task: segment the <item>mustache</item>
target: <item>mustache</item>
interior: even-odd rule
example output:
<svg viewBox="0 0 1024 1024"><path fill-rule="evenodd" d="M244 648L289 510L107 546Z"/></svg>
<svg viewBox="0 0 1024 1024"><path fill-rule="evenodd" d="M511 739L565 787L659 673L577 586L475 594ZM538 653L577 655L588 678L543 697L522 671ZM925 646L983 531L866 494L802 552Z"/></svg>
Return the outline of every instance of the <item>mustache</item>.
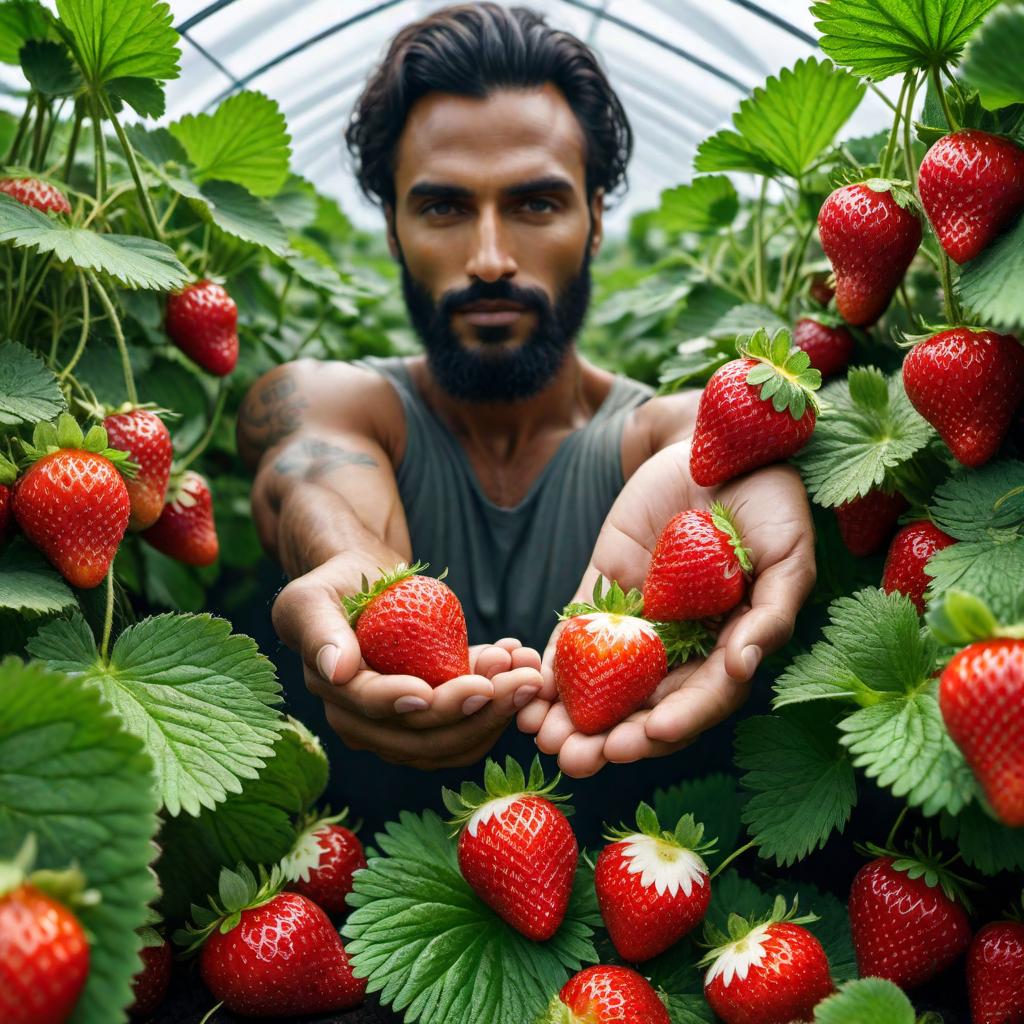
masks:
<svg viewBox="0 0 1024 1024"><path fill-rule="evenodd" d="M489 300L500 300L512 302L534 310L543 316L551 314L551 304L546 294L539 288L522 287L505 280L501 280L494 282L476 281L466 288L446 292L437 306L437 316L446 323L459 308L473 302Z"/></svg>

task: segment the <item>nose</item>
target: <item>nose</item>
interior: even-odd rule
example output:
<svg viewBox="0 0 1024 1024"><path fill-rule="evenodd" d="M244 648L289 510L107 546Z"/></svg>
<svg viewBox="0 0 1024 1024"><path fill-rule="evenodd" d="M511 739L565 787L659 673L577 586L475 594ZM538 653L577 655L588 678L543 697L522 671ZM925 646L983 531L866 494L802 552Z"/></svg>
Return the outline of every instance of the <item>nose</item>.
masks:
<svg viewBox="0 0 1024 1024"><path fill-rule="evenodd" d="M497 211L485 209L481 211L475 226L471 251L466 264L467 276L491 283L516 274L517 264L507 245Z"/></svg>

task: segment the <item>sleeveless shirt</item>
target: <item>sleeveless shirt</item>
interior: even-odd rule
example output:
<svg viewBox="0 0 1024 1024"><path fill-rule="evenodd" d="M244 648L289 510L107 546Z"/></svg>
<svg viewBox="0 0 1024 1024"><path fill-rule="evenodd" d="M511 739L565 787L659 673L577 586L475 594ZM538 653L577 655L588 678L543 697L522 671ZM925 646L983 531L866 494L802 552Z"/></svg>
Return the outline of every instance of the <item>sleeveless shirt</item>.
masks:
<svg viewBox="0 0 1024 1024"><path fill-rule="evenodd" d="M486 496L462 445L428 406L416 388L402 357L364 357L354 363L383 375L395 389L401 401L406 421L406 451L396 473L398 490L406 514L413 558L429 564L431 576L448 569L445 580L463 603L470 643L492 643L503 636L513 636L543 652L558 614L577 589L607 513L624 485L621 454L622 433L628 415L654 394L649 386L617 374L605 399L586 426L566 436L521 500L513 507L500 507Z"/></svg>

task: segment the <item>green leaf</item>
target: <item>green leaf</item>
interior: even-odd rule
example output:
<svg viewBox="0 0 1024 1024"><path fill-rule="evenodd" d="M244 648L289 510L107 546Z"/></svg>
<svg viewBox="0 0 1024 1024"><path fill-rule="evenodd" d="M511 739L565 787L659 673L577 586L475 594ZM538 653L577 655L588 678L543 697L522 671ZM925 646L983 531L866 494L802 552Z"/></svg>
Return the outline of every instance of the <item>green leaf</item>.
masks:
<svg viewBox="0 0 1024 1024"><path fill-rule="evenodd" d="M170 133L183 145L196 169L196 180L224 179L240 184L256 195L272 196L281 188L287 178L290 153L290 142L284 118L276 102L259 92L242 91L224 100L213 114L187 115L169 126Z"/></svg>
<svg viewBox="0 0 1024 1024"><path fill-rule="evenodd" d="M715 1024L718 1020L702 994L677 995L670 993L668 997L668 1006L671 1024Z"/></svg>
<svg viewBox="0 0 1024 1024"><path fill-rule="evenodd" d="M857 711L840 722L838 727L843 733L841 741L849 750L855 766L863 769L868 777L929 816L944 810L956 815L974 796L974 779L960 752L947 732L935 694L937 682L923 690L906 697L887 700Z"/></svg>
<svg viewBox="0 0 1024 1024"><path fill-rule="evenodd" d="M180 71L179 64L178 34L172 26L170 5L152 0L56 0L59 16L69 35L79 64L87 80L95 91L114 79L137 78L164 81L177 78Z"/></svg>
<svg viewBox="0 0 1024 1024"><path fill-rule="evenodd" d="M39 253L53 253L58 261L83 269L91 269L108 275L128 288L146 288L164 291L179 287L188 281L189 273L170 248L149 238L114 234L100 234L86 229L67 226L30 207L26 206L6 195L0 194L0 242L9 241L17 247L31 249Z"/></svg>
<svg viewBox="0 0 1024 1024"><path fill-rule="evenodd" d="M67 48L58 43L45 40L30 40L23 45L20 54L22 70L33 89L46 96L70 96L81 86L82 80L81 75L72 62L71 56Z"/></svg>
<svg viewBox="0 0 1024 1024"><path fill-rule="evenodd" d="M942 835L947 838L955 838L960 852L966 864L988 876L1006 871L1019 872L1024 871L1024 828L1011 829L996 821L985 812L978 802L973 802L954 818L944 814L941 821Z"/></svg>
<svg viewBox="0 0 1024 1024"><path fill-rule="evenodd" d="M242 186L230 181L211 180L204 183L199 190L199 197L193 200L193 204L203 216L223 231L242 240L265 248L276 255L282 255L289 249L284 228L266 201L250 192Z"/></svg>
<svg viewBox="0 0 1024 1024"><path fill-rule="evenodd" d="M827 998L816 1007L814 1018L815 1024L864 1024L869 1021L873 1024L915 1024L916 1016L914 1008L907 996L892 982L879 978L868 978L851 981L843 986L838 993Z"/></svg>
<svg viewBox="0 0 1024 1024"><path fill-rule="evenodd" d="M37 0L11 0L0 5L0 62L12 65L20 64L20 50L27 41L49 39L52 35L48 13Z"/></svg>
<svg viewBox="0 0 1024 1024"><path fill-rule="evenodd" d="M712 870L736 848L741 833L740 818L742 798L733 775L713 774L700 779L684 781L665 789L657 789L653 795L653 806L661 822L670 828L685 814L693 814L696 820L704 824L706 838L716 840L716 850L702 854L704 860Z"/></svg>
<svg viewBox="0 0 1024 1024"><path fill-rule="evenodd" d="M823 847L834 831L843 831L856 802L856 788L853 770L847 752L839 745L830 715L817 708L795 708L783 713L752 718L739 724L736 734L736 765L745 772L740 783L753 794L744 807L743 818L763 858L774 858L778 866L787 866Z"/></svg>
<svg viewBox="0 0 1024 1024"><path fill-rule="evenodd" d="M375 841L385 856L370 860L368 869L357 874L349 902L354 908L342 930L355 973L368 978L368 992L381 992L381 1001L403 1015L406 1022L426 1024L519 1024L536 1018L567 979L581 964L598 960L591 938L594 915L592 892L584 900L587 876L581 871L564 924L549 942L533 943L506 924L477 898L458 871L454 844L439 816L429 811L420 817L404 811L399 822L391 822Z"/></svg>
<svg viewBox="0 0 1024 1024"><path fill-rule="evenodd" d="M732 182L723 175L697 177L692 182L662 192L660 206L657 212L657 223L667 231L675 233L713 233L731 224L739 212L739 199Z"/></svg>
<svg viewBox="0 0 1024 1024"><path fill-rule="evenodd" d="M777 169L771 161L765 158L741 135L734 131L726 129L718 132L706 139L699 145L694 162L694 169L699 172L730 172L751 173L770 177L776 173Z"/></svg>
<svg viewBox="0 0 1024 1024"><path fill-rule="evenodd" d="M15 426L24 423L31 424L54 419L66 406L55 376L38 356L19 343L5 342L0 344L0 425Z"/></svg>
<svg viewBox="0 0 1024 1024"><path fill-rule="evenodd" d="M61 671L79 673L98 686L109 703L122 716L127 729L143 738L154 760L156 783L163 807L173 816L183 811L196 816L202 807L212 808L242 789L243 780L256 778L270 756L282 725L274 708L281 700L272 665L248 637L231 634L229 622L206 615L166 615L148 618L124 631L114 644L108 665L101 662L91 633L81 617L46 624L29 644L31 653Z"/></svg>
<svg viewBox="0 0 1024 1024"><path fill-rule="evenodd" d="M975 322L984 323L994 329L1009 333L1024 329L1024 290L1018 286L1024 275L1024 217L1020 217L1011 229L1000 237L978 257L963 266L959 280L959 294L963 303L972 313Z"/></svg>
<svg viewBox="0 0 1024 1024"><path fill-rule="evenodd" d="M163 89L158 83L148 78L134 77L123 77L110 80L106 86L108 93L122 100L134 109L140 116L158 118L164 115L166 107L166 101Z"/></svg>
<svg viewBox="0 0 1024 1024"><path fill-rule="evenodd" d="M13 610L25 614L44 614L58 612L76 604L75 596L59 574L53 569L45 558L21 538L15 538L0 554L0 608Z"/></svg>
<svg viewBox="0 0 1024 1024"><path fill-rule="evenodd" d="M70 1019L73 1024L110 1024L128 1019L122 1009L132 1000L131 979L142 965L137 952L142 944L135 931L146 922L148 904L156 895L155 881L148 866L155 853L151 841L156 825L156 802L150 781L152 765L137 737L128 735L94 689L83 683L12 658L0 663L0 850L0 858L12 858L29 832L38 842L37 868L63 869L76 862L90 887L100 891L100 903L75 910L91 937L90 968L86 987Z"/></svg>
<svg viewBox="0 0 1024 1024"><path fill-rule="evenodd" d="M877 82L894 75L956 63L966 42L985 16L1001 0L819 0L810 7L821 35L820 46L835 62Z"/></svg>
<svg viewBox="0 0 1024 1024"><path fill-rule="evenodd" d="M1018 103L1024 103L1024 68L1019 57L1024 50L1024 7L1004 5L993 10L969 42L960 71L967 84L979 90L982 102L987 109L996 109Z"/></svg>
<svg viewBox="0 0 1024 1024"><path fill-rule="evenodd" d="M931 427L912 406L904 391L901 374L897 372L887 379L878 369L868 367L850 370L849 379L832 382L820 394L822 410L811 438L794 460L814 501L825 507L832 507L863 496L886 481L888 474L909 462L928 445L935 435Z"/></svg>
<svg viewBox="0 0 1024 1024"><path fill-rule="evenodd" d="M168 163L187 164L188 158L184 148L167 129L162 127L147 129L140 124L125 125L125 131L133 148L158 169Z"/></svg>

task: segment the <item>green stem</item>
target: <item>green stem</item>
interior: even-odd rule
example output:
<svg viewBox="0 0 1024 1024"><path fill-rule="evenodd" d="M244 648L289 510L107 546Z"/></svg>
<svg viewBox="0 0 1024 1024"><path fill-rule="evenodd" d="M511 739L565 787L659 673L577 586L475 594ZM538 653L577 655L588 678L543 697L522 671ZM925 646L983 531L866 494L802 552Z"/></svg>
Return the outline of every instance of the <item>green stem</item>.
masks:
<svg viewBox="0 0 1024 1024"><path fill-rule="evenodd" d="M145 219L152 234L158 240L162 240L162 231L156 216L149 193L143 184L140 170L134 150L108 101L104 101L107 116L111 122L126 158L139 198L140 205Z"/></svg>
<svg viewBox="0 0 1024 1024"><path fill-rule="evenodd" d="M205 277L207 265L209 258L209 248L211 236L210 224L208 222L204 224L203 232L202 247L200 257L200 267L198 275L201 278Z"/></svg>
<svg viewBox="0 0 1024 1024"><path fill-rule="evenodd" d="M81 127L85 112L84 104L80 101L76 101L75 108L75 115L64 165L63 181L69 181L73 167L73 163L80 137Z"/></svg>
<svg viewBox="0 0 1024 1024"><path fill-rule="evenodd" d="M85 349L89 334L90 320L89 309L90 305L89 292L84 275L77 274L81 291L82 309L82 324L80 336L77 346L68 363L58 375L58 380L63 382L73 371Z"/></svg>
<svg viewBox="0 0 1024 1024"><path fill-rule="evenodd" d="M799 286L804 255L811 238L817 226L816 222L812 222L802 239L798 250L797 257L793 265L791 276L785 287L780 304L784 308L789 304Z"/></svg>
<svg viewBox="0 0 1024 1024"><path fill-rule="evenodd" d="M285 301L294 279L296 273L292 270L289 271L278 299L277 307L276 330L280 332L283 322L286 310L285 305Z"/></svg>
<svg viewBox="0 0 1024 1024"><path fill-rule="evenodd" d="M18 278L17 291L14 297L13 312L9 320L9 335L12 339L17 340L16 328L20 321L26 292L26 277L27 265L30 257L27 250L20 250L17 258L20 263Z"/></svg>
<svg viewBox="0 0 1024 1024"><path fill-rule="evenodd" d="M96 179L96 197L98 201L102 201L107 185L107 167L105 143L102 127L102 117L98 101L94 96L92 116L94 128L94 140Z"/></svg>
<svg viewBox="0 0 1024 1024"><path fill-rule="evenodd" d="M724 290L729 292L742 302L750 301L750 294L742 291L730 284L719 275L713 273L711 269L690 254L681 250L677 255L688 265L703 272L709 281Z"/></svg>
<svg viewBox="0 0 1024 1024"><path fill-rule="evenodd" d="M948 256L943 249L940 253L940 266L944 304L944 310L947 321L951 325L959 323L961 316L958 304L954 295L950 262Z"/></svg>
<svg viewBox="0 0 1024 1024"><path fill-rule="evenodd" d="M25 136L28 130L31 114L34 104L32 97L30 96L26 103L25 109L10 147L6 155L4 162L6 164L12 164L16 163Z"/></svg>
<svg viewBox="0 0 1024 1024"><path fill-rule="evenodd" d="M880 177L885 180L891 174L899 131L904 115L904 103L911 78L911 74L906 74L904 78L897 104L886 148L885 158L880 171Z"/></svg>
<svg viewBox="0 0 1024 1024"><path fill-rule="evenodd" d="M885 848L889 850L893 848L895 837L908 812L908 807L904 806L897 817L887 837L885 844Z"/></svg>
<svg viewBox="0 0 1024 1024"><path fill-rule="evenodd" d="M100 656L103 663L107 665L112 626L114 602L114 569L112 561L107 574L107 592Z"/></svg>
<svg viewBox="0 0 1024 1024"><path fill-rule="evenodd" d="M919 84L917 76L912 75L903 121L904 131L904 157L908 180L912 187L916 184L917 170L912 147L911 128L913 117L913 109Z"/></svg>
<svg viewBox="0 0 1024 1024"><path fill-rule="evenodd" d="M764 233L764 216L768 179L764 178L762 182L761 190L755 217L754 229L755 269L755 279L756 301L761 303L765 301L767 293L766 278L766 259Z"/></svg>
<svg viewBox="0 0 1024 1024"><path fill-rule="evenodd" d="M51 112L52 115L49 120L46 134L42 144L41 161L41 166L46 167L46 159L50 150L53 136L60 117L63 111L66 101L62 100L55 112Z"/></svg>
<svg viewBox="0 0 1024 1024"><path fill-rule="evenodd" d="M324 303L318 319L314 325L307 333L296 348L292 358L298 358L304 350L306 346L313 338L317 336L327 317L329 312L329 303L325 302Z"/></svg>
<svg viewBox="0 0 1024 1024"><path fill-rule="evenodd" d="M164 213L159 222L160 232L162 237L180 198L179 193L175 192L172 197Z"/></svg>
<svg viewBox="0 0 1024 1024"><path fill-rule="evenodd" d="M884 92L873 81L868 83L870 89L876 94L881 101L893 111L896 112L897 108Z"/></svg>
<svg viewBox="0 0 1024 1024"><path fill-rule="evenodd" d="M109 297L93 271L89 269L86 273L89 281L100 300L109 319L112 327L120 354L128 401L133 405L139 403L128 351L118 315Z"/></svg>
<svg viewBox="0 0 1024 1024"><path fill-rule="evenodd" d="M952 132L959 131L959 125L952 113L942 81L940 68L934 65L931 70L933 83L937 93L938 98L941 104L947 124Z"/></svg>
<svg viewBox="0 0 1024 1024"><path fill-rule="evenodd" d="M740 847L727 857L715 870L709 877L711 881L720 874L731 863L748 850L756 846L756 843L752 840Z"/></svg>
<svg viewBox="0 0 1024 1024"><path fill-rule="evenodd" d="M17 314L12 330L19 333L24 326L23 322L29 315L33 304L45 280L54 258L51 252L44 259L40 261L27 288L22 287L22 296L19 300Z"/></svg>
<svg viewBox="0 0 1024 1024"><path fill-rule="evenodd" d="M36 99L37 114L33 130L33 135L30 165L33 169L39 169L41 165L41 156L43 133L46 118L47 104L41 93Z"/></svg>
<svg viewBox="0 0 1024 1024"><path fill-rule="evenodd" d="M215 407L212 413L206 430L203 435L193 447L180 461L176 462L175 471L179 473L186 469L205 451L212 439L222 414L228 393L227 379L222 379Z"/></svg>

